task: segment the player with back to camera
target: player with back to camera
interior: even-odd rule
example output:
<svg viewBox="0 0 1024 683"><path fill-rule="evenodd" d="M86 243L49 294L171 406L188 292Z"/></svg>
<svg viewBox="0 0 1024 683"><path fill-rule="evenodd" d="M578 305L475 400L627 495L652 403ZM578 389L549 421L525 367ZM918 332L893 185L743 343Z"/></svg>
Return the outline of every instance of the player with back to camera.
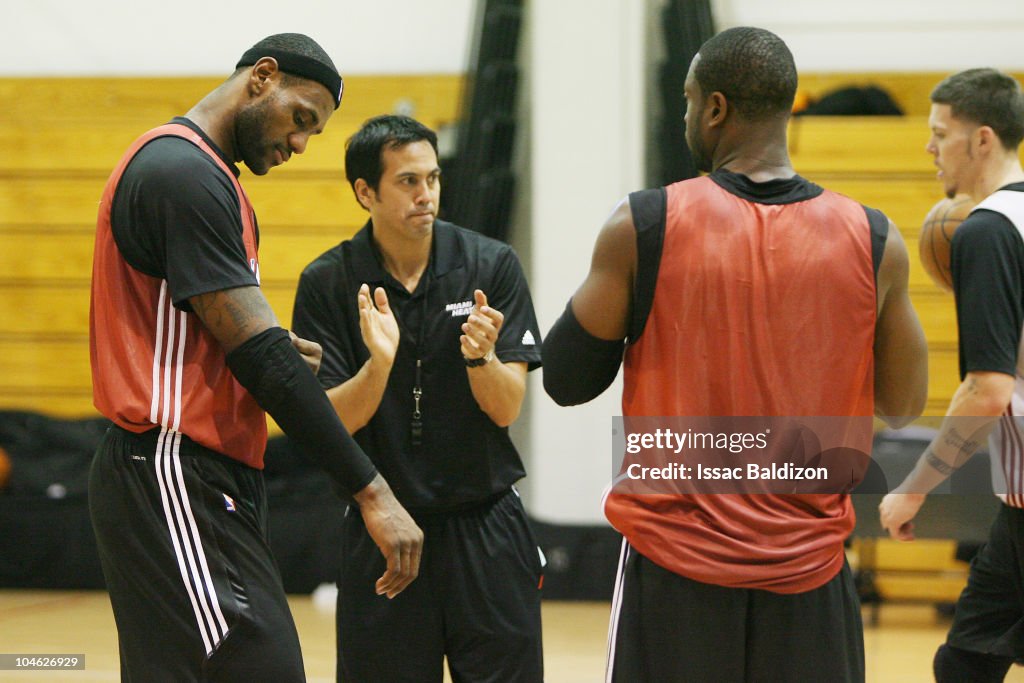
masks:
<svg viewBox="0 0 1024 683"><path fill-rule="evenodd" d="M563 406L588 401L608 387L624 359L623 415L634 416L856 416L865 422L869 449L872 415L889 416L895 426L919 414L925 402L927 369L924 337L908 297L908 256L898 230L883 214L805 180L790 166L785 135L798 79L793 57L781 38L763 29L744 27L727 30L706 41L692 62L685 83L687 144L699 169L711 175L631 194L617 206L597 237L589 273L543 344L544 382L548 393ZM844 553L844 542L855 524L851 500L840 491L810 495L678 494L642 495L612 491L605 501L605 514L624 539L610 629L607 680L622 683L702 681L863 681L863 636L858 597Z"/></svg>
<svg viewBox="0 0 1024 683"><path fill-rule="evenodd" d="M880 502L881 525L896 539L913 540L913 521L929 493L972 456L989 432L989 451L994 462L993 485L1002 502L987 542L972 562L967 584L956 604L954 621L934 660L934 674L940 683L959 681L978 683L1003 680L1012 663L1024 658L1024 432L1019 416L1024 414L1024 356L1021 351L1024 305L1024 180L1018 149L1024 136L1024 95L1016 79L993 69L969 69L946 78L932 91L927 152L933 155L947 197L965 192L977 205L953 235L951 250L952 285L956 299L961 379L939 431L906 479Z"/></svg>
<svg viewBox="0 0 1024 683"><path fill-rule="evenodd" d="M417 575L423 535L337 417L311 370L320 364L321 348L282 329L259 288L256 216L238 180L240 160L257 176L303 152L341 103L342 77L318 43L301 34L279 34L263 39L244 53L232 75L185 114L135 140L111 175L100 203L94 257L90 338L95 406L114 423L97 449L88 481L90 511L118 632L122 680L151 682L222 681L287 683L305 680L299 641L267 539L267 503L262 473L267 411L295 442L329 471L341 493L354 498L387 565L375 588L393 598Z"/></svg>

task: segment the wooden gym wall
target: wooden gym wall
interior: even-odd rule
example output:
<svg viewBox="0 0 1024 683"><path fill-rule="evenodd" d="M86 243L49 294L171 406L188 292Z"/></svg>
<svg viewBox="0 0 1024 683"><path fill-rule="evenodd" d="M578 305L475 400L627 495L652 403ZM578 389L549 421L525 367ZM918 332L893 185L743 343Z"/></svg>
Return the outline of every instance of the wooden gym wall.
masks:
<svg viewBox="0 0 1024 683"><path fill-rule="evenodd" d="M0 78L0 96L6 104L0 130L0 272L0 408L33 410L61 416L93 416L87 344L89 293L95 213L105 179L125 148L138 134L185 111L220 81L208 78ZM944 74L802 75L800 86L815 95L845 83L875 83L890 90L909 114L905 117L804 117L791 124L790 145L795 168L806 177L886 212L900 227L911 255L911 296L928 335L930 370L928 415L941 415L958 383L955 315L952 296L930 283L917 257L917 233L928 210L942 195L931 158L923 151L927 138L927 93ZM321 137L312 141L306 153L260 179L243 170L243 181L256 207L261 229L261 273L266 294L283 324L290 324L294 290L301 268L326 249L354 233L366 219L343 178L343 142L368 117L403 107L434 128L456 121L462 77L445 76L363 76L347 78L345 101ZM581 245L591 247L593 234L580 234Z"/></svg>
<svg viewBox="0 0 1024 683"><path fill-rule="evenodd" d="M88 350L89 286L97 205L107 177L127 146L136 136L186 111L221 81L215 78L0 78L0 95L6 106L0 122L0 265L0 408L30 410L68 417L93 415ZM398 109L408 111L435 129L456 120L462 82L461 76L431 76L354 76L346 79L345 99L322 135L312 140L306 152L265 177L255 177L243 168L243 183L257 210L261 233L261 275L265 293L283 325L290 325L294 292L300 270L321 252L353 234L367 218L352 196L343 173L344 142L366 118Z"/></svg>

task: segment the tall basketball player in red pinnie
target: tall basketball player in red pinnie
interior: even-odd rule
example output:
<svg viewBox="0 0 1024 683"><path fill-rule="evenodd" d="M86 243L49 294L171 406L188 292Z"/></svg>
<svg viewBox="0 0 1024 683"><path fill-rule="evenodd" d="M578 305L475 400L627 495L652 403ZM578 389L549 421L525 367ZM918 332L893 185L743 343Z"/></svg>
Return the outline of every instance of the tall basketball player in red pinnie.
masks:
<svg viewBox="0 0 1024 683"><path fill-rule="evenodd" d="M792 55L780 37L757 28L732 28L701 46L685 81L687 144L706 176L632 194L616 208L597 239L590 271L543 345L545 389L562 405L588 401L610 385L624 356L624 416L858 416L866 422L868 444L872 415L916 416L925 405L927 349L907 293L908 256L899 232L883 214L800 178L789 163L786 135L798 77ZM863 681L863 636L859 602L842 547L855 522L848 494L837 492L800 495L764 494L635 495L612 492L604 513L625 538L610 635L608 680L618 683L702 681Z"/></svg>
<svg viewBox="0 0 1024 683"><path fill-rule="evenodd" d="M122 680L159 683L271 681L289 683L305 680L298 636L267 538L267 500L262 476L267 411L290 437L332 475L339 491L355 499L388 566L375 587L393 598L417 576L423 536L369 459L347 433L310 370L321 362L321 347L297 338L279 325L259 286L256 216L238 180L240 161L258 176L304 151L311 137L321 132L342 99L342 78L318 43L302 34L276 34L244 52L232 75L185 114L135 140L111 175L100 202L94 258L90 336L95 407L114 422L97 449L90 473L88 505L118 631Z"/></svg>

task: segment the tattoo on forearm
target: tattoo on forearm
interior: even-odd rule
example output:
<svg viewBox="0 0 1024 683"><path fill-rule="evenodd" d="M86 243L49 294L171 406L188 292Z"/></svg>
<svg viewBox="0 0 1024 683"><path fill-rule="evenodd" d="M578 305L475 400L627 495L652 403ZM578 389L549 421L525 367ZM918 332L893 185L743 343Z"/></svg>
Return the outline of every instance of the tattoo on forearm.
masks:
<svg viewBox="0 0 1024 683"><path fill-rule="evenodd" d="M212 330L224 331L226 317L223 309L224 299L220 292L215 292L197 297L193 302L193 309L196 314L203 322L206 327Z"/></svg>
<svg viewBox="0 0 1024 683"><path fill-rule="evenodd" d="M195 298L191 301L193 312L202 319L206 319L208 308L208 298L204 296L200 296Z"/></svg>
<svg viewBox="0 0 1024 683"><path fill-rule="evenodd" d="M245 302L234 301L228 297L224 297L224 308L227 314L231 317L234 327L240 331L245 329L251 322L253 311L242 306Z"/></svg>
<svg viewBox="0 0 1024 683"><path fill-rule="evenodd" d="M950 475L956 468L942 460L928 448L925 452L924 456L926 461L933 469L946 476Z"/></svg>
<svg viewBox="0 0 1024 683"><path fill-rule="evenodd" d="M193 310L207 328L214 332L222 344L226 344L232 346L246 339L257 329L267 324L274 324L273 317L257 288L240 288L222 291L199 296L192 300Z"/></svg>
<svg viewBox="0 0 1024 683"><path fill-rule="evenodd" d="M951 427L944 440L946 445L957 449L961 455L968 457L976 450L979 444L975 441L963 436L957 431L955 427Z"/></svg>

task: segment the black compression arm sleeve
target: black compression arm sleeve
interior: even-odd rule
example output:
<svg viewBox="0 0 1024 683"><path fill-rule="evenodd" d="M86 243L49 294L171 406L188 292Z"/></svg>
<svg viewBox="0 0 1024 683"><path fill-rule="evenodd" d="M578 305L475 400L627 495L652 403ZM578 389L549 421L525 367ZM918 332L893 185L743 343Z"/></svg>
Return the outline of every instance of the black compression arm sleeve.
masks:
<svg viewBox="0 0 1024 683"><path fill-rule="evenodd" d="M624 341L598 339L587 332L580 324L573 313L570 302L563 313L545 337L542 346L543 380L545 390L558 405L575 405L589 401L601 394L614 380L622 360Z"/></svg>
<svg viewBox="0 0 1024 683"><path fill-rule="evenodd" d="M345 429L320 385L292 345L289 334L283 328L275 327L254 336L227 355L227 364L239 382L272 417L287 435L304 450L307 455L325 469L349 496L359 491L371 482L377 473L373 464Z"/></svg>

